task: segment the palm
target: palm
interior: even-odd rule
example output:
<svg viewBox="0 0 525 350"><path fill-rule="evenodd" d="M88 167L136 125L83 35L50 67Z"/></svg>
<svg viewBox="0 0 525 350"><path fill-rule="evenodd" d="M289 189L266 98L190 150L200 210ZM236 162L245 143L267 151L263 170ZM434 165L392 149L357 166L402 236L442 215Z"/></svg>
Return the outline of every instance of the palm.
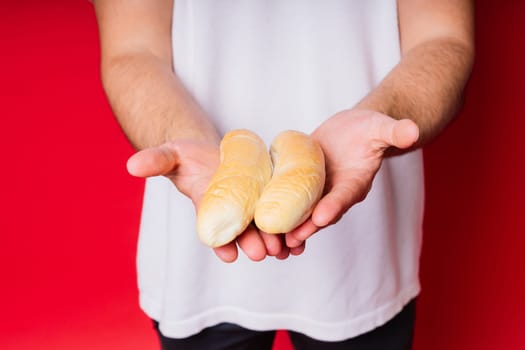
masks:
<svg viewBox="0 0 525 350"><path fill-rule="evenodd" d="M172 181L179 191L191 199L196 207L198 207L210 180L219 164L219 154L217 146L210 144L186 141L173 143L173 150L179 159L185 161L180 161L177 166L165 175Z"/></svg>
<svg viewBox="0 0 525 350"><path fill-rule="evenodd" d="M327 176L324 196L315 208L310 219L298 228L286 236L287 244L292 247L299 244L321 228L334 223L352 206L365 198L371 186L374 177L380 167L385 150L392 146L400 148L408 148L414 144L418 136L417 126L409 120L397 121L381 113L365 110L349 110L338 113L329 119L313 132L312 137L318 141L322 148L325 155Z"/></svg>
<svg viewBox="0 0 525 350"><path fill-rule="evenodd" d="M320 144L325 154L326 161L327 181L325 192L332 193L335 189L337 194L344 194L346 198L340 201L347 201L346 207L364 199L368 191L374 176L380 166L384 150L390 145L378 137L378 129L383 118L369 113L352 114L343 112L336 115L317 129L312 135ZM338 138L333 135L340 135Z"/></svg>
<svg viewBox="0 0 525 350"><path fill-rule="evenodd" d="M134 176L145 177L163 175L170 179L181 193L189 197L197 208L212 177L219 163L219 154L218 145L191 141L177 141L167 143L161 146L140 151L131 157L128 162L128 170ZM280 237L259 232L254 226L250 225L237 239L236 241L214 249L215 253L224 261L229 262L236 260L238 254L237 245L253 260L259 261L268 255L272 255L282 258L287 257L289 250L281 241ZM291 252L300 253L303 248L298 246Z"/></svg>
<svg viewBox="0 0 525 350"><path fill-rule="evenodd" d="M144 177L163 175L169 178L181 192L191 199L197 206L209 181L219 163L219 154L217 145L201 142L187 141L183 141L171 142L162 145L158 147L146 149L135 154L128 160L128 169L131 174L135 176Z"/></svg>

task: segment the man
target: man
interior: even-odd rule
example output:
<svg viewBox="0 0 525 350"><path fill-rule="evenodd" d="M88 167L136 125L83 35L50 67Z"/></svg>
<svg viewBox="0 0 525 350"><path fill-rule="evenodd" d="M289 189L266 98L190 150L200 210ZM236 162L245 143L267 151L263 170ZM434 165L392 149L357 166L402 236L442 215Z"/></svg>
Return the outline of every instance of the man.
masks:
<svg viewBox="0 0 525 350"><path fill-rule="evenodd" d="M289 329L297 349L410 349L413 323L413 300L419 292L418 263L420 250L423 200L422 157L419 148L439 133L457 112L473 60L473 35L472 2L467 0L331 0L327 1L231 0L95 0L101 38L103 83L114 112L131 143L139 150L128 162L128 169L134 176L149 177L146 187L138 255L140 305L157 324L164 349L246 349L270 348L274 329ZM311 133L321 146L326 158L327 182L324 195L309 219L296 230L278 235L265 234L252 225L235 241L212 251L198 242L195 231L195 210L218 163L218 144L223 133L236 128L249 128L269 143L278 132L289 128Z"/></svg>

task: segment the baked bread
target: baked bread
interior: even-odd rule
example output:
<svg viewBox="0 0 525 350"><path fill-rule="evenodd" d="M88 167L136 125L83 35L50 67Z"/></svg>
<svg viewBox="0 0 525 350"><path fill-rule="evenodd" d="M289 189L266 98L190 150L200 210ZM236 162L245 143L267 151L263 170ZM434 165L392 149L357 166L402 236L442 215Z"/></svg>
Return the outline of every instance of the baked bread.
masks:
<svg viewBox="0 0 525 350"><path fill-rule="evenodd" d="M272 178L264 190L256 206L254 217L256 226L264 232L276 234L289 232L300 225L310 216L315 205L320 199L324 188L325 180L325 165L323 152L318 143L309 136L301 132L288 130L281 133L274 139L270 151L274 168Z"/></svg>
<svg viewBox="0 0 525 350"><path fill-rule="evenodd" d="M266 146L260 137L248 130L233 130L225 135L221 142L220 149L220 165L211 180L197 211L197 228L198 236L202 242L211 247L216 247L224 245L232 241L247 228L253 219L256 204L261 194L263 189L270 179L272 170L270 157Z"/></svg>

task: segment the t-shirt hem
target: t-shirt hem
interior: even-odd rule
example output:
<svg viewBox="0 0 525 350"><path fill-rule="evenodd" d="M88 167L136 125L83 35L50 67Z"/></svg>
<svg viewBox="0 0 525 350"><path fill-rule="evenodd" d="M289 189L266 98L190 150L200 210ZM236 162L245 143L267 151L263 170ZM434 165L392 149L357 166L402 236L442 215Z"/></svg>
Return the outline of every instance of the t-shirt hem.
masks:
<svg viewBox="0 0 525 350"><path fill-rule="evenodd" d="M322 341L340 341L354 337L372 330L386 323L402 310L404 306L417 296L421 290L419 282L415 283L402 291L394 299L372 311L352 319L336 322L320 322L313 319L289 314L266 314L229 306L225 306L213 308L181 321L172 321L163 319L160 305L152 298L143 293L140 296L140 305L143 310L150 318L159 321L159 329L164 336L172 338L184 338L195 334L208 327L224 322L235 323L245 328L260 331L283 329L290 330L302 333L312 338Z"/></svg>

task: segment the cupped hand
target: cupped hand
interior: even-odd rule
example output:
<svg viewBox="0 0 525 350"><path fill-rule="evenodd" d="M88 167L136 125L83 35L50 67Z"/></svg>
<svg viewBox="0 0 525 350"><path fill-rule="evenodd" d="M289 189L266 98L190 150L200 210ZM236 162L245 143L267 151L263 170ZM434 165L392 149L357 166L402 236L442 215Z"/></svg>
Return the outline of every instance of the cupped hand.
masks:
<svg viewBox="0 0 525 350"><path fill-rule="evenodd" d="M400 149L407 149L414 145L419 135L419 129L413 121L407 119L397 120L376 111L354 109L340 112L328 119L311 134L313 138L318 141L325 155L326 169L326 184L323 196L314 209L310 218L296 229L286 234L286 245L291 248L303 245L305 240L322 228L335 223L355 204L365 199L370 189L375 175L379 169L386 150L392 147Z"/></svg>
<svg viewBox="0 0 525 350"><path fill-rule="evenodd" d="M170 179L180 192L192 200L193 204L197 209L209 183L219 164L219 146L215 143L211 143L187 140L177 140L137 152L128 160L127 167L130 174L139 177L164 176ZM287 247L281 235L271 235L259 231L254 225L250 225L236 240L220 247L214 248L216 255L225 262L234 262L238 256L238 246L251 260L258 261L262 260L267 256L274 256L280 259L288 257L291 252L296 254L304 248L304 244L300 244L295 248L291 249Z"/></svg>

